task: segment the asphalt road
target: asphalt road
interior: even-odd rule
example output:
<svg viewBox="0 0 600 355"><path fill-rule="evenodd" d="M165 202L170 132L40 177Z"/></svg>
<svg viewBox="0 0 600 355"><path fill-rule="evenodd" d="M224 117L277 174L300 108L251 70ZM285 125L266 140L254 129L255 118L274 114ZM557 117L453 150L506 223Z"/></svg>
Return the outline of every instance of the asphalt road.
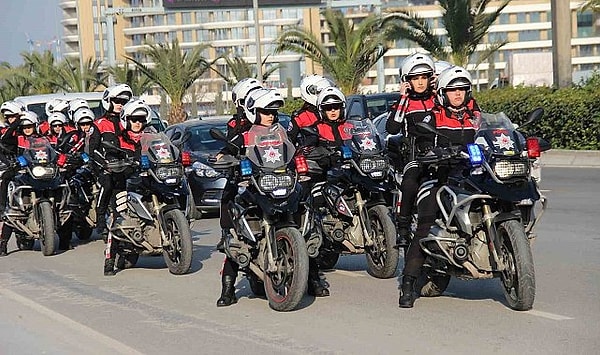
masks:
<svg viewBox="0 0 600 355"><path fill-rule="evenodd" d="M217 354L221 353L268 354L388 354L424 352L454 354L566 354L597 354L600 348L600 242L598 213L600 196L600 171L596 169L570 169L545 167L542 186L551 203L539 227L534 249L537 287L536 301L531 312L514 312L506 306L498 280L470 281L453 280L443 297L418 299L413 309L398 309L398 279L378 280L367 275L364 255L341 257L335 271L323 272L330 285L331 297L318 299L306 296L299 311L280 313L270 310L266 300L252 297L247 282L240 277L237 287L238 304L225 308L216 308L215 303L220 291L220 268L224 257L213 250L219 235L217 219L201 220L194 227L194 259L191 273L183 276L170 275L161 257L141 258L136 268L120 272L114 277L103 277L102 272L104 243L98 240L76 246L74 250L44 258L40 251L14 252L0 260L0 354ZM15 250L14 241L10 241L9 250Z"/></svg>

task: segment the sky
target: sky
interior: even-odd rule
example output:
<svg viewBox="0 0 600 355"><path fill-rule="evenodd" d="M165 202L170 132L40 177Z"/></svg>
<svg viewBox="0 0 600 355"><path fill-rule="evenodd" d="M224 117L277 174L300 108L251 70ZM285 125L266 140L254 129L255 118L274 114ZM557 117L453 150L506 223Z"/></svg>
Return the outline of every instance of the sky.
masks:
<svg viewBox="0 0 600 355"><path fill-rule="evenodd" d="M59 6L60 0L0 0L1 7L0 8L1 17L0 24L0 62L6 61L14 66L24 63L19 53L30 50L30 45L28 42L28 36L34 43L33 49L41 52L46 49L50 49L55 50L56 46L50 42L59 39L62 34L62 29L60 23L62 16L62 11Z"/></svg>

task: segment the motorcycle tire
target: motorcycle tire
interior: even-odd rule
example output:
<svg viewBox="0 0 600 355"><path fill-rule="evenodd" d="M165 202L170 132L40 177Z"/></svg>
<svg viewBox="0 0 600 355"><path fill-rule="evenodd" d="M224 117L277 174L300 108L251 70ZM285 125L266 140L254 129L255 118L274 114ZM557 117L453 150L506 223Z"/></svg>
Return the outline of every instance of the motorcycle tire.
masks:
<svg viewBox="0 0 600 355"><path fill-rule="evenodd" d="M267 298L270 306L273 310L285 312L294 310L299 304L307 290L309 259L305 242L298 229L291 227L287 227L275 231L275 239L278 257L275 261L275 272L267 272L264 283ZM268 260L266 260L263 270L269 270Z"/></svg>
<svg viewBox="0 0 600 355"><path fill-rule="evenodd" d="M321 250L319 254L316 259L317 264L319 269L326 270L333 269L337 263L339 259L340 255L338 252L329 250Z"/></svg>
<svg viewBox="0 0 600 355"><path fill-rule="evenodd" d="M371 276L382 279L392 278L396 273L399 260L399 253L398 249L394 248L396 244L396 229L390 211L387 207L381 205L377 205L368 210L369 221L371 225L372 234L371 238L374 240L374 245L365 247L365 252L367 260L367 271Z"/></svg>
<svg viewBox="0 0 600 355"><path fill-rule="evenodd" d="M44 256L50 256L54 254L56 249L56 233L54 219L54 215L52 205L49 201L43 201L37 206L38 210L38 222L40 226L41 236L40 234L41 249Z"/></svg>
<svg viewBox="0 0 600 355"><path fill-rule="evenodd" d="M256 296L263 297L267 296L266 295L264 282L257 276L252 272L248 272L247 277L252 293Z"/></svg>
<svg viewBox="0 0 600 355"><path fill-rule="evenodd" d="M451 278L450 275L441 275L424 275L424 282L420 289L420 295L423 297L436 297L441 296L448 286Z"/></svg>
<svg viewBox="0 0 600 355"><path fill-rule="evenodd" d="M497 228L497 234L500 239L501 245L501 258L506 266L505 270L501 272L501 280L506 301L511 309L519 311L525 311L530 310L533 306L536 291L533 258L529 242L526 235L522 224L515 220L509 220L499 224Z"/></svg>
<svg viewBox="0 0 600 355"><path fill-rule="evenodd" d="M191 233L189 224L183 212L177 209L173 209L164 214L165 224L166 228L165 233L168 240L166 244L163 248L163 257L167 265L169 270L172 274L179 275L186 274L191 267L193 249Z"/></svg>

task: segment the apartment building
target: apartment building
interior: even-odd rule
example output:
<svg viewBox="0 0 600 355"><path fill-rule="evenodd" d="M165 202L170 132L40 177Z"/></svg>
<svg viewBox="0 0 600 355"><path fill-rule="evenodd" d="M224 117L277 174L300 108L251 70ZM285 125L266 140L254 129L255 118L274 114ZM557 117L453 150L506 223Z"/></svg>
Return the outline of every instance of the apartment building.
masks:
<svg viewBox="0 0 600 355"><path fill-rule="evenodd" d="M63 0L59 3L63 11L63 56L68 57L96 58L102 60L105 65L122 63L125 54L143 62L147 61L142 52L145 43L165 43L177 38L184 51L204 42L212 46L205 50L204 57L211 59L222 53L230 53L241 57L249 63L256 63L257 51L255 16L252 6L240 7L205 8L208 1L195 1L202 6L181 8L167 7L178 0L132 0ZM346 17L357 23L376 10L384 12L397 7L407 7L427 19L434 30L443 31L440 9L429 0L379 0L363 1L341 0L323 0L321 5L311 4L303 6L300 0L291 5L281 6L266 6L259 8L258 16L261 58L267 57L267 66L283 64L267 81L270 86L284 88L290 78L293 86L297 87L302 76L320 72L319 68L301 56L293 53L273 54L274 41L279 33L288 26L304 26L328 44L329 34L319 11L326 6L337 7L345 13ZM494 78L505 76L507 62L512 53L552 51L551 0L513 0L490 30L486 40L506 39L509 43L496 53L492 64L485 62L478 65L476 55L468 67L478 84L484 89ZM573 71L576 75L600 68L600 37L598 17L590 12L580 13L581 0L570 0L572 31L571 50ZM372 69L363 83L365 91L377 91L379 79L383 76L383 87L386 92L397 88L399 67L406 56L419 50L414 43L399 39L385 56L382 65ZM223 80L213 72L207 72L201 80L201 90L211 92L220 90L229 91ZM249 1L227 0L220 3L253 3ZM218 65L221 72L228 72L223 60ZM110 37L114 37L114 56L109 45ZM188 0L179 2L194 3Z"/></svg>

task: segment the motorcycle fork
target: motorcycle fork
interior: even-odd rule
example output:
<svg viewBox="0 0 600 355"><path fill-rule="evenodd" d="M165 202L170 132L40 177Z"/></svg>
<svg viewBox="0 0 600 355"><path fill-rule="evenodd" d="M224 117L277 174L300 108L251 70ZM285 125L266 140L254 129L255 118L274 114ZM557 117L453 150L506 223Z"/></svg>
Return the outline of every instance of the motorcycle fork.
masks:
<svg viewBox="0 0 600 355"><path fill-rule="evenodd" d="M270 223L263 218L263 228L267 237L267 254L268 266L266 272L275 272L277 269L274 261L278 258L277 243L275 232Z"/></svg>
<svg viewBox="0 0 600 355"><path fill-rule="evenodd" d="M357 206L359 214L359 220L361 224L362 233L364 237L364 246L372 246L374 243L371 237L371 227L366 206L366 202L363 199L360 191L356 190L355 193L356 206Z"/></svg>
<svg viewBox="0 0 600 355"><path fill-rule="evenodd" d="M492 256L498 270L503 270L504 266L503 262L498 257L497 251L500 247L499 242L496 231L496 227L493 222L494 215L488 203L484 202L482 205L483 221L487 230L488 242L488 248Z"/></svg>
<svg viewBox="0 0 600 355"><path fill-rule="evenodd" d="M166 226L164 222L164 218L160 212L161 207L160 205L156 194L152 194L152 199L154 215L156 216L159 225L159 229L161 236L161 246L163 246L167 245L165 242L169 243L170 246L171 241L167 240L166 233Z"/></svg>

